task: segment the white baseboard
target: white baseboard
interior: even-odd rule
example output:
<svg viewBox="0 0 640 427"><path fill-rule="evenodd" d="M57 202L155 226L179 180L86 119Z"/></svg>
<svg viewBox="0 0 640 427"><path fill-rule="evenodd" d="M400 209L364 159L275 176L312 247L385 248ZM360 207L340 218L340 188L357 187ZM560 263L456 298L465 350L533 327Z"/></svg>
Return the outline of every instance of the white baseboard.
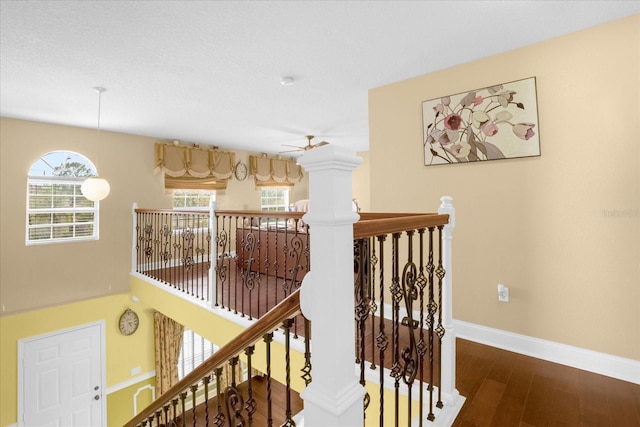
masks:
<svg viewBox="0 0 640 427"><path fill-rule="evenodd" d="M637 384L640 384L640 361L634 360L545 340L491 328L458 320L453 320L455 331L457 337L513 352L588 371Z"/></svg>

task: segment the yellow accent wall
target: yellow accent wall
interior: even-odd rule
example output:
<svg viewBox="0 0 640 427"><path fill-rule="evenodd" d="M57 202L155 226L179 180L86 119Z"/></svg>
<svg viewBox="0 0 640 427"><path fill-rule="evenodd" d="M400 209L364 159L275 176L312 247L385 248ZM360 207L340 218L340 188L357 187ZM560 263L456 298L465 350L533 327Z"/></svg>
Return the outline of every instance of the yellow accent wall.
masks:
<svg viewBox="0 0 640 427"><path fill-rule="evenodd" d="M153 311L147 307L135 304L131 300L129 294L119 294L111 296L84 301L0 318L0 351L2 356L0 360L1 377L0 386L0 425L7 426L17 421L18 364L17 357L18 341L22 339L42 335L85 324L104 321L106 346L106 389L112 388L128 381L137 381L131 374L131 368L140 367L143 374L154 371L153 332ZM116 414L122 411L127 414L132 414L132 395L125 389L103 397L115 402L124 402L116 406L107 408L107 418L111 427L111 417L119 418ZM128 307L138 312L140 323L139 329L132 336L122 336L117 328L120 314Z"/></svg>
<svg viewBox="0 0 640 427"><path fill-rule="evenodd" d="M131 294L139 298L142 304L153 307L167 316L184 325L219 346L223 346L243 331L244 327L237 324L216 314L228 310L219 308L211 309L199 306L178 297L167 297L167 292L139 278L131 276ZM283 345L276 340L276 335L284 336L282 331L275 331L274 336L274 341L271 346L272 354L272 377L284 384L286 374L284 361L285 357ZM302 354L295 352L291 352L291 388L300 391L304 388L304 383L298 374L304 366L304 358ZM266 372L266 358L265 347L260 340L256 345L252 361L252 366L262 372Z"/></svg>
<svg viewBox="0 0 640 427"><path fill-rule="evenodd" d="M458 214L453 243L453 317L472 323L632 359L640 359L640 15L634 16L502 54L373 89L369 91L371 208L375 211L435 211L442 195L451 195ZM424 167L422 112L422 101L534 76L536 76L541 156L470 164ZM497 302L497 283L510 287L510 303ZM376 174L377 170L392 170L396 173Z"/></svg>

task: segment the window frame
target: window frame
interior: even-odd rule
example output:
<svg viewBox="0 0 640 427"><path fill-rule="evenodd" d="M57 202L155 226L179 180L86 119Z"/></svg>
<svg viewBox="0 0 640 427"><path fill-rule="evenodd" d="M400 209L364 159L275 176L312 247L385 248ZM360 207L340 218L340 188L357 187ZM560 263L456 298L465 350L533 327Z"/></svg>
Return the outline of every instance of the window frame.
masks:
<svg viewBox="0 0 640 427"><path fill-rule="evenodd" d="M288 211L289 207L290 188L282 186L273 186L271 187L262 187L260 195L260 207L261 211L266 212L281 212ZM282 197L284 200L283 204L275 204L273 203L265 204L264 201L267 198L276 199ZM265 196L265 191L270 191L285 192L281 195L271 196Z"/></svg>
<svg viewBox="0 0 640 427"><path fill-rule="evenodd" d="M209 357L219 350L219 346L205 338L189 328L185 327L183 333L183 337L177 365L178 365L178 378L181 379L183 378L195 369ZM189 362L191 366L186 366Z"/></svg>
<svg viewBox="0 0 640 427"><path fill-rule="evenodd" d="M172 191L172 208L175 210L196 210L209 209L211 203L216 201L216 195L215 191L203 190L177 189ZM192 192L198 194L194 196L183 195L177 196L186 201L190 197L204 198L205 194L209 199L207 206L176 206L176 193L180 192L185 193Z"/></svg>
<svg viewBox="0 0 640 427"><path fill-rule="evenodd" d="M61 153L74 154L74 159L80 161L95 177L95 166L84 155L69 151L51 151L41 156L32 164L27 178L25 220L25 245L29 246L99 240L99 202L90 201L82 195L81 186L88 176L74 177L76 176L36 175L30 175L37 163L49 155L53 155ZM73 206L69 207L55 207L56 196L70 198ZM50 200L49 207L37 208L33 207L35 196ZM64 223L56 223L55 215L72 214L73 221ZM33 230L49 228L48 238L38 238L33 236ZM71 227L71 236L57 237L55 230L64 227ZM73 186L73 192L69 194L61 193L56 195L56 186ZM51 191L47 194L38 194L32 188L39 186L45 187L51 185ZM31 221L37 215L50 215L49 222L40 224L36 221ZM91 234L76 235L77 229L83 226L88 226L92 227ZM88 214L93 216L92 221L77 221L77 215Z"/></svg>

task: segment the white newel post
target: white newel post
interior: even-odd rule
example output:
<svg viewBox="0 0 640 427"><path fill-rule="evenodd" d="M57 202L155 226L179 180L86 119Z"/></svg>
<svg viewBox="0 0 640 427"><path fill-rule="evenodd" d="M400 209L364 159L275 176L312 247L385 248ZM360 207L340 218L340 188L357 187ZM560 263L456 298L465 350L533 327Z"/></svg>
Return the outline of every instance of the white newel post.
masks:
<svg viewBox="0 0 640 427"><path fill-rule="evenodd" d="M210 250L210 260L211 264L208 273L208 281L209 287L208 291L209 299L208 303L210 307L214 307L217 299L217 274L216 270L218 257L217 234L217 226L216 215L215 213L218 208L217 201L211 201L209 208L209 221L211 237L209 252Z"/></svg>
<svg viewBox="0 0 640 427"><path fill-rule="evenodd" d="M132 222L133 226L132 233L133 235L132 240L131 263L131 272L134 273L137 271L137 226L138 228L136 208L138 210L138 205L135 201L132 206L132 215L133 219Z"/></svg>
<svg viewBox="0 0 640 427"><path fill-rule="evenodd" d="M445 332L442 342L442 349L441 366L442 370L441 387L443 398L450 402L456 399L460 395L456 389L456 349L455 332L453 323L452 308L453 304L452 287L452 233L455 226L455 209L452 203L452 198L444 195L441 199L441 204L438 210L439 214L449 214L449 222L443 229L442 244L443 252L442 256L445 273L443 280L442 301L443 325Z"/></svg>
<svg viewBox="0 0 640 427"><path fill-rule="evenodd" d="M353 224L360 218L352 209L352 172L362 161L355 153L332 145L326 145L306 152L298 161L309 175L309 210L302 219L310 226L310 271L303 281L301 292L301 306L303 314L311 320L312 334L311 350L312 382L301 394L304 401L304 422L306 427L349 426L363 426L363 398L366 390L359 384L354 368L355 348L353 261Z"/></svg>

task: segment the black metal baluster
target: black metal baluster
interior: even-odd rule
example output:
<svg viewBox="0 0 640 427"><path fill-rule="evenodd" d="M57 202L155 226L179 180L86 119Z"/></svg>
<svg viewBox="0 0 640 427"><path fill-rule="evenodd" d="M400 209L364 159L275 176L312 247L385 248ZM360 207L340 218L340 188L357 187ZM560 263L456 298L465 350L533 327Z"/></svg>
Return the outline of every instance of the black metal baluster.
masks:
<svg viewBox="0 0 640 427"><path fill-rule="evenodd" d="M273 340L273 333L267 333L263 337L265 343L266 351L266 355L267 395L267 427L272 427L273 423L271 397L272 393L271 374L271 343Z"/></svg>
<svg viewBox="0 0 640 427"><path fill-rule="evenodd" d="M178 418L177 407L179 401L178 397L174 399L173 398L171 402L172 406L172 414L173 412L172 420L170 424L171 427L177 427L177 422Z"/></svg>
<svg viewBox="0 0 640 427"><path fill-rule="evenodd" d="M197 426L196 405L196 393L198 388L198 384L195 384L190 387L192 402L192 414L193 426Z"/></svg>
<svg viewBox="0 0 640 427"><path fill-rule="evenodd" d="M290 345L290 329L293 324L293 319L288 319L284 321L282 326L285 334L285 367L286 407L285 413L286 419L282 426L291 427L295 427L296 425L292 418L291 403L291 383Z"/></svg>
<svg viewBox="0 0 640 427"><path fill-rule="evenodd" d="M377 309L377 305L375 298L376 293L375 290L376 265L378 260L376 255L375 242L373 237L369 239L370 254L368 258L369 270L370 271L368 280L370 283L371 289L370 293L371 297L370 309L371 327L371 360L370 369L374 370L377 368L376 363L376 352L373 345L376 338L376 334L375 330L376 320L375 316Z"/></svg>
<svg viewBox="0 0 640 427"><path fill-rule="evenodd" d="M217 427L222 427L225 422L225 416L222 410L221 376L223 371L223 367L220 367L215 369L216 383L217 405L217 413L214 418L214 422Z"/></svg>
<svg viewBox="0 0 640 427"><path fill-rule="evenodd" d="M390 290L392 295L392 317L393 331L392 336L393 362L390 374L395 380L394 384L395 398L394 400L395 414L394 426L398 427L399 423L399 384L401 375L399 347L399 304L402 297L402 291L399 282L399 264L398 243L400 234L395 232L392 236L392 285Z"/></svg>
<svg viewBox="0 0 640 427"><path fill-rule="evenodd" d="M186 427L186 404L187 392L182 392L181 394L180 392L181 410L182 427Z"/></svg>
<svg viewBox="0 0 640 427"><path fill-rule="evenodd" d="M204 400L205 422L205 426L209 426L209 384L211 380L211 376L208 375L203 378L204 392Z"/></svg>
<svg viewBox="0 0 640 427"><path fill-rule="evenodd" d="M310 342L311 336L311 332L310 321L304 317L304 328L305 350L304 356L305 358L305 365L301 370L303 373L302 378L304 381L306 387L310 384L312 379L311 372L312 367L311 362Z"/></svg>
<svg viewBox="0 0 640 427"><path fill-rule="evenodd" d="M407 387L408 396L407 399L407 419L410 427L412 416L412 399L413 385L416 375L417 355L415 339L415 322L413 318L413 303L417 298L417 294L415 286L415 281L417 276L416 269L413 259L413 240L414 230L406 231L407 239L407 259L402 276L402 290L407 316L402 322L406 327L409 338L409 346L404 348L402 352L403 366L403 380Z"/></svg>
<svg viewBox="0 0 640 427"><path fill-rule="evenodd" d="M438 228L438 243L439 247L438 252L438 266L436 270L436 274L438 278L438 327L435 329L438 336L438 348L439 372L438 374L439 378L438 399L436 406L439 408L443 408L442 395L442 339L445 333L444 327L442 324L442 291L443 279L446 273L443 267L442 248L442 233L443 227L441 224Z"/></svg>
<svg viewBox="0 0 640 427"><path fill-rule="evenodd" d="M169 421L168 417L168 413L170 408L170 404L169 406L168 404L163 406L164 414L164 425L167 426Z"/></svg>
<svg viewBox="0 0 640 427"><path fill-rule="evenodd" d="M255 346L253 345L244 350L247 357L248 384L248 391L247 389L248 397L245 403L245 409L248 415L248 420L249 426L253 426L253 415L256 410L256 402L253 396L253 384L252 361L252 355L254 354Z"/></svg>
<svg viewBox="0 0 640 427"><path fill-rule="evenodd" d="M419 339L417 347L419 356L418 363L418 367L420 375L419 402L419 426L422 427L423 423L424 389L424 357L427 349L424 340L424 289L427 284L427 280L424 274L424 235L425 229L419 229L419 273L417 282L419 289L420 321L419 319Z"/></svg>
<svg viewBox="0 0 640 427"><path fill-rule="evenodd" d="M429 273L428 296L428 318L427 322L428 328L429 369L429 411L427 419L432 422L435 418L433 411L434 377L434 365L433 344L435 300L434 299L433 263L432 259L433 247L433 233L434 227L429 227L429 242L430 262Z"/></svg>
<svg viewBox="0 0 640 427"><path fill-rule="evenodd" d="M379 426L384 427L384 372L385 352L388 345L388 338L385 332L384 301L384 243L386 239L386 235L381 235L377 237L379 244L380 267L379 280L380 309L379 318L379 330L376 342L379 352L379 361L380 365L379 380L380 383L379 388L380 397L379 410Z"/></svg>

